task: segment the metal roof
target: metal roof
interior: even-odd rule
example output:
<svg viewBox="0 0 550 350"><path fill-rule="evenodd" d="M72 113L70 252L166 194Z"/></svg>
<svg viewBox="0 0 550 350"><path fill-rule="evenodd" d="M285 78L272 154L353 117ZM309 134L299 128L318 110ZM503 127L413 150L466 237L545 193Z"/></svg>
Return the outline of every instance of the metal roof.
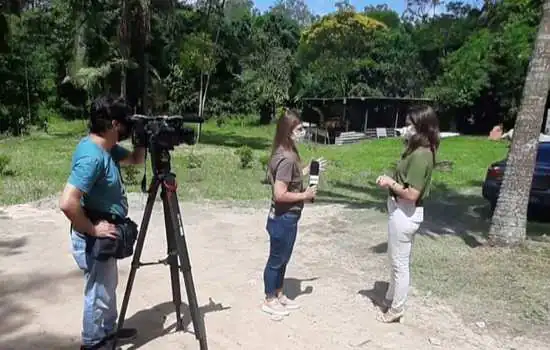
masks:
<svg viewBox="0 0 550 350"><path fill-rule="evenodd" d="M398 97L376 96L351 96L349 97L304 97L299 100L304 101L321 101L325 102L336 101L364 101L373 100L384 101L417 102L435 102L435 100L427 98L416 98Z"/></svg>

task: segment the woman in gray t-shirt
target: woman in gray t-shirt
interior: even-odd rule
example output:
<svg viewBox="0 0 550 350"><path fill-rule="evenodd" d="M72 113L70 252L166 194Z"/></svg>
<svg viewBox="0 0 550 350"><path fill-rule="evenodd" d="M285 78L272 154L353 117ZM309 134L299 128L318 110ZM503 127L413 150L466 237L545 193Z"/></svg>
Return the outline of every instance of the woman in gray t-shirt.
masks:
<svg viewBox="0 0 550 350"><path fill-rule="evenodd" d="M270 251L264 272L264 282L266 298L262 306L262 310L267 313L278 316L285 316L289 314L288 309L298 309L298 304L286 297L283 293L283 283L287 264L290 259L297 233L297 227L305 201L313 199L316 194L316 186L303 189L303 177L309 174L309 167L303 168L296 144L306 133L297 113L289 110L279 119L274 139L271 157L268 166L268 173L272 186L272 198L267 221L266 228L270 238ZM324 167L324 160L319 163Z"/></svg>

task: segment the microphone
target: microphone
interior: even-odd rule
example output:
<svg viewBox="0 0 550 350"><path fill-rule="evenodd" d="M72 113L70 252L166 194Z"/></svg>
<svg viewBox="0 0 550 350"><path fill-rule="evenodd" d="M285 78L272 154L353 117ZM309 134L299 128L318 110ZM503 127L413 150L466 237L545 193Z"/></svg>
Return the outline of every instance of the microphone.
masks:
<svg viewBox="0 0 550 350"><path fill-rule="evenodd" d="M320 165L318 161L314 160L313 160L310 165L309 178L309 187L313 186L318 185L319 181L319 177ZM314 200L314 199L310 200L313 204Z"/></svg>

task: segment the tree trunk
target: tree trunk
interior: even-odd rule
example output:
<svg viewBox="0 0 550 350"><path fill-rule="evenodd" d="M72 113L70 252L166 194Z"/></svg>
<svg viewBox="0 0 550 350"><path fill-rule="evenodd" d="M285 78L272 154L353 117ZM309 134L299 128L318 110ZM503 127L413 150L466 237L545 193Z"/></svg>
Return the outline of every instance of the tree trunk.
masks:
<svg viewBox="0 0 550 350"><path fill-rule="evenodd" d="M149 96L149 81L150 77L149 68L149 56L147 52L143 52L143 66L142 70L143 78L142 76L143 81L142 90L142 109L143 109L142 113L145 115L150 115L151 111L150 109L151 107Z"/></svg>
<svg viewBox="0 0 550 350"><path fill-rule="evenodd" d="M127 91L127 69L128 61L130 56L129 51L129 37L128 28L130 20L129 18L128 5L127 0L122 0L121 8L121 13L119 33L120 50L121 52L122 58L126 60L126 61L121 68L120 95L122 98L126 99Z"/></svg>
<svg viewBox="0 0 550 350"><path fill-rule="evenodd" d="M500 246L513 246L522 243L526 236L527 212L530 192L534 170L538 141L543 119L550 80L550 0L545 0L543 7L543 13L536 39L532 58L530 62L524 86L521 104L515 124L514 133L501 189L493 217L489 235L489 244Z"/></svg>

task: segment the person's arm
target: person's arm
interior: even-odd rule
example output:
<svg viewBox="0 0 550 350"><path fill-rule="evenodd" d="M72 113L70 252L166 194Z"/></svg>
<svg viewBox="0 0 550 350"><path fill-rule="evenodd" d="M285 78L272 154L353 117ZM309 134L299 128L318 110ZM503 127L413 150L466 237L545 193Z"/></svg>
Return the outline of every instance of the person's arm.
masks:
<svg viewBox="0 0 550 350"><path fill-rule="evenodd" d="M102 168L100 162L96 159L92 157L82 157L75 162L67 183L60 198L59 205L60 209L71 222L74 229L79 232L98 237L108 237L115 238L116 231L114 225L106 223L102 223L96 226L87 218L81 205L81 199L84 193L89 193L95 182L102 173Z"/></svg>
<svg viewBox="0 0 550 350"><path fill-rule="evenodd" d="M129 151L129 150L117 144L113 148L111 151L111 154L114 160L119 162L119 164L124 165L136 165L144 163L145 159L145 155L146 149L145 147L135 147L133 151Z"/></svg>
<svg viewBox="0 0 550 350"><path fill-rule="evenodd" d="M88 156L84 156L76 160L71 170L71 173L60 199L59 204L60 209L71 222L75 230L82 233L87 233L93 236L94 226L91 222L85 215L81 205L81 199L84 193L88 193L101 173L102 168L98 159Z"/></svg>
<svg viewBox="0 0 550 350"><path fill-rule="evenodd" d="M417 201L420 196L421 192L416 189L412 187L406 187L406 188L395 181L393 181L390 185L389 187L395 194L401 198L411 201Z"/></svg>
<svg viewBox="0 0 550 350"><path fill-rule="evenodd" d="M433 163L431 153L417 153L410 161L404 181L409 186L403 186L394 181L389 187L400 197L411 201L417 201L421 193L426 185L427 175L429 171L433 166L432 161Z"/></svg>
<svg viewBox="0 0 550 350"><path fill-rule="evenodd" d="M93 236L95 233L94 226L90 220L86 216L81 206L80 202L83 192L73 185L69 183L67 183L61 196L59 204L61 210L71 222L74 229L79 232L88 234Z"/></svg>
<svg viewBox="0 0 550 350"><path fill-rule="evenodd" d="M288 186L292 179L293 173L296 166L296 163L289 159L285 159L280 162L277 168L275 174L273 189L273 194L275 202L282 203L293 203L306 200L312 191L312 190L304 192L292 192L288 191Z"/></svg>
<svg viewBox="0 0 550 350"><path fill-rule="evenodd" d="M426 184L426 179L428 172L432 166L431 154L429 158L427 154L417 154L411 159L404 182L408 186L404 186L398 183L392 178L385 176L380 177L378 184L382 187L391 189L398 197L411 201L417 201Z"/></svg>
<svg viewBox="0 0 550 350"><path fill-rule="evenodd" d="M276 179L274 186L274 200L279 203L293 203L306 200L306 192L288 192L288 183Z"/></svg>

